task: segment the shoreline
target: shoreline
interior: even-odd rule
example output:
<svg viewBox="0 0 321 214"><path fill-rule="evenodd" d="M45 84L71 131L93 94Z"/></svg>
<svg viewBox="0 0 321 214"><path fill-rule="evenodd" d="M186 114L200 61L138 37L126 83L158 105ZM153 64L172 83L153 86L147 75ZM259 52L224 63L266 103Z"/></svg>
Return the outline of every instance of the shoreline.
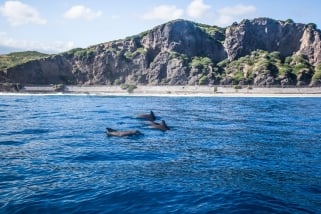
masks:
<svg viewBox="0 0 321 214"><path fill-rule="evenodd" d="M246 87L238 89L228 86L197 86L199 85L191 86L144 86L138 85L137 87L130 91L123 89L119 86L82 86L66 85L62 91L56 91L55 87L51 86L26 86L18 92L0 92L0 95L80 95L103 96L164 96L173 97L177 96L196 97L321 97L321 87L293 87L289 88L269 87L265 88L253 87Z"/></svg>

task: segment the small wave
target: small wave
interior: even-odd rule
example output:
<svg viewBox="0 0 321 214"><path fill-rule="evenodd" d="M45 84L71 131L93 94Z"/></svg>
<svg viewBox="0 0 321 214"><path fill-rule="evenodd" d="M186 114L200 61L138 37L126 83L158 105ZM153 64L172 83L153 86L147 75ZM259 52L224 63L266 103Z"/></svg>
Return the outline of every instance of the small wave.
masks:
<svg viewBox="0 0 321 214"><path fill-rule="evenodd" d="M1 113L0 140L0 190L5 193L0 194L0 213L128 213L314 213L319 213L320 207L320 144L320 99L307 100L283 99L208 98L110 97L63 97L66 95L35 97L22 97L2 97L5 112ZM148 122L135 120L136 113L146 112L141 108L152 109L166 121L171 129L167 132L151 129ZM105 127L110 127L119 130L140 130L144 135L125 138L107 137ZM283 108L289 104L292 108Z"/></svg>
<svg viewBox="0 0 321 214"><path fill-rule="evenodd" d="M0 107L9 107L10 105L2 103L0 103Z"/></svg>
<svg viewBox="0 0 321 214"><path fill-rule="evenodd" d="M231 194L225 195L225 198L228 203L224 205L223 201L220 202L225 206L220 207L217 211L220 213L235 213L233 212L242 213L296 213L300 212L307 213L314 213L311 211L306 209L299 206L295 204L288 203L280 199L261 194L251 192L239 191L233 192Z"/></svg>
<svg viewBox="0 0 321 214"><path fill-rule="evenodd" d="M165 155L160 155L156 153L144 152L139 152L135 153L131 152L132 153L126 152L128 153L105 153L101 154L97 153L89 153L78 156L73 160L80 161L128 161L140 161L138 160L147 161L153 161L158 159L162 159Z"/></svg>
<svg viewBox="0 0 321 214"><path fill-rule="evenodd" d="M23 129L25 130L15 131L10 132L3 134L6 135L18 135L23 134L21 135L25 134L29 135L38 134L44 134L50 132L48 129Z"/></svg>
<svg viewBox="0 0 321 214"><path fill-rule="evenodd" d="M110 113L110 111L106 110L93 110L89 112L97 113L101 114Z"/></svg>
<svg viewBox="0 0 321 214"><path fill-rule="evenodd" d="M306 188L307 190L308 191L312 193L317 195L321 195L321 186L319 185L313 185L308 188Z"/></svg>
<svg viewBox="0 0 321 214"><path fill-rule="evenodd" d="M14 181L20 180L24 180L25 178L25 176L17 174L3 174L5 175L0 175L0 185L1 187L2 183Z"/></svg>
<svg viewBox="0 0 321 214"><path fill-rule="evenodd" d="M9 141L0 141L0 145L10 145L17 146L25 143L21 141L7 140Z"/></svg>

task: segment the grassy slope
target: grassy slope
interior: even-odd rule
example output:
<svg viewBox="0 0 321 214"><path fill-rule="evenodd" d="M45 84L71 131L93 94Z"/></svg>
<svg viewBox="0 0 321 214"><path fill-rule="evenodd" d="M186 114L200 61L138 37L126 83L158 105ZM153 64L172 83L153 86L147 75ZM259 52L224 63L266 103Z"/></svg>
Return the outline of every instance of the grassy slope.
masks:
<svg viewBox="0 0 321 214"><path fill-rule="evenodd" d="M0 70L2 70L13 67L17 65L25 63L29 61L38 59L43 58L48 56L50 55L34 51L28 51L24 52L16 52L5 55L0 55Z"/></svg>

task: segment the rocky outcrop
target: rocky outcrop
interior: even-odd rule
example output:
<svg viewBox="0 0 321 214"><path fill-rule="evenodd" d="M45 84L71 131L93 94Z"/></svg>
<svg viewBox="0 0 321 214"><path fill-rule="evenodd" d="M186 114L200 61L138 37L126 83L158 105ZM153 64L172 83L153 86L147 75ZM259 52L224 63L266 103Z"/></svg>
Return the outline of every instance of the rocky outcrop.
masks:
<svg viewBox="0 0 321 214"><path fill-rule="evenodd" d="M304 27L304 31L299 43L300 47L296 54L300 54L306 56L310 63L314 65L320 64L321 62L321 34L320 30L316 29L316 26L313 24L309 24Z"/></svg>
<svg viewBox="0 0 321 214"><path fill-rule="evenodd" d="M23 84L55 84L63 82L66 83L70 83L74 82L74 77L71 71L70 63L65 57L58 55L38 60L34 60L8 69L2 72L2 76L4 76L7 81L11 79L11 82L17 82Z"/></svg>
<svg viewBox="0 0 321 214"><path fill-rule="evenodd" d="M219 42L217 37L209 35L205 32L196 24L192 22L183 20L177 20L157 27L153 29L146 35L140 40L144 48L151 50L155 56L160 52L171 52L171 51L184 54L188 57L199 56L205 56L211 58L214 62L218 62L226 58L226 54L224 48L220 42Z"/></svg>
<svg viewBox="0 0 321 214"><path fill-rule="evenodd" d="M259 18L251 21L249 20L244 20L239 24L235 23L226 29L226 39L224 45L228 55L228 60L234 60L240 57L247 55L256 50L265 50L269 52L277 51L280 52L283 57L290 56L294 54L299 54L307 56L311 64L315 65L321 63L321 38L320 40L321 33L314 24L305 24L295 23L291 20L283 21L279 21L267 18Z"/></svg>
<svg viewBox="0 0 321 214"><path fill-rule="evenodd" d="M17 83L0 83L0 92L18 92L24 87L21 84Z"/></svg>
<svg viewBox="0 0 321 214"><path fill-rule="evenodd" d="M226 39L224 45L228 54L228 58L231 60L234 60L238 58L249 54L253 51L258 50L265 50L269 52L275 51L279 51L283 57L289 56L296 52L300 49L300 40L304 33L304 25L302 24L293 23L292 21L279 21L267 18L259 18L251 21L249 20L244 20L239 24L235 23L231 26L226 29Z"/></svg>
<svg viewBox="0 0 321 214"><path fill-rule="evenodd" d="M121 40L113 41L97 45L84 49L74 49L67 52L20 64L0 71L0 82L11 82L25 84L83 84L88 85L93 84L108 85L131 84L148 84L152 85L165 84L173 85L216 84L251 84L263 86L272 85L309 85L314 75L314 68L321 63L321 34L314 24L303 24L295 23L291 20L279 21L267 18L259 18L235 23L225 29L214 26L205 25L183 20L177 20L169 22L137 35ZM243 64L239 66L228 66L234 61L253 54L257 50L278 53L280 62L272 62L272 66L254 66ZM303 67L300 61L293 63L284 73L284 68L289 65L282 64L285 58L299 56L306 61L302 64L309 67ZM319 81L314 78L314 83Z"/></svg>

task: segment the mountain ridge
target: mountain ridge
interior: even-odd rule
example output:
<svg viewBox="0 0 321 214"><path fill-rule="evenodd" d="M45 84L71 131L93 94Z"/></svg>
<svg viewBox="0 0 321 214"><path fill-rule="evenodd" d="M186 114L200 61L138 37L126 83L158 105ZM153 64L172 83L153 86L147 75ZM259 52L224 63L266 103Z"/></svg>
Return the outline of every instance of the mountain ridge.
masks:
<svg viewBox="0 0 321 214"><path fill-rule="evenodd" d="M94 45L84 49L78 48L58 54L43 57L9 67L0 67L0 82L11 82L23 84L48 84L109 85L132 84L157 85L161 84L172 85L216 84L227 85L248 85L269 86L273 85L320 86L321 74L321 33L314 23L304 24L296 23L289 19L284 21L267 18L257 18L250 20L246 19L225 28L203 24L181 19L175 20L156 26L152 29L127 38Z"/></svg>

